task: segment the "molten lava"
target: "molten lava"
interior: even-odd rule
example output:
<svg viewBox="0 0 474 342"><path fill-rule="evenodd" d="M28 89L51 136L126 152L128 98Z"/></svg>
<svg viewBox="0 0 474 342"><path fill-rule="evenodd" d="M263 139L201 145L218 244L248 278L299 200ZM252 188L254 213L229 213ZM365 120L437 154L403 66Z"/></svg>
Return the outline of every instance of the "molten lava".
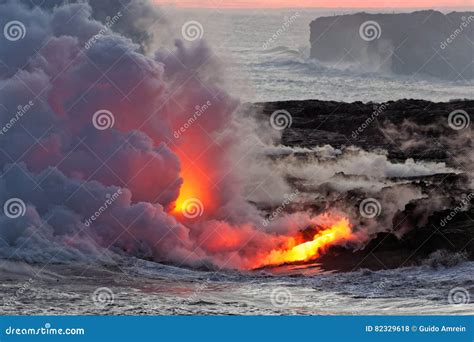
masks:
<svg viewBox="0 0 474 342"><path fill-rule="evenodd" d="M177 213L186 212L187 201L192 198L200 199L204 198L203 194L205 193L202 188L201 184L194 173L191 170L187 169L182 171L181 175L183 178L183 183L180 189L179 195L175 202L174 212Z"/></svg>
<svg viewBox="0 0 474 342"><path fill-rule="evenodd" d="M206 169L205 165L201 165L191 161L181 153L177 152L181 162L182 166L181 176L183 180L178 198L176 199L174 208L172 211L175 216L182 217L187 211L194 210L192 206L199 202L201 214L205 211L208 212L212 210L214 206L211 197L211 192L210 190L212 186L211 182L206 174Z"/></svg>
<svg viewBox="0 0 474 342"><path fill-rule="evenodd" d="M182 167L181 176L183 180L179 195L171 212L181 221L185 221L189 223L205 214L201 222L205 221L210 233L218 230L219 234L209 234L201 232L199 236L203 237L202 245L208 250L217 253L232 250L239 250L255 236L257 228L250 225L234 226L222 221L207 221L218 207L219 203L215 189L211 180L214 175L212 169L205 162L198 160L192 161L182 151L177 151ZM254 258L249 258L249 265L240 267L253 269L265 266L312 260L319 257L324 250L333 245L353 240L357 237L352 230L352 226L348 218L327 213L310 220L309 225L317 228L316 232L312 231L312 239L308 240L308 234L305 236L301 233L293 237L283 237L261 232L262 235L269 234L262 238L271 243L262 251L255 250Z"/></svg>
<svg viewBox="0 0 474 342"><path fill-rule="evenodd" d="M339 218L334 223L327 227L324 227L316 233L311 241L300 243L298 243L296 238L290 238L287 242L287 246L281 249L275 249L271 251L263 261L261 265L276 265L285 263L310 260L319 257L322 250L332 245L353 239L352 226L347 218Z"/></svg>

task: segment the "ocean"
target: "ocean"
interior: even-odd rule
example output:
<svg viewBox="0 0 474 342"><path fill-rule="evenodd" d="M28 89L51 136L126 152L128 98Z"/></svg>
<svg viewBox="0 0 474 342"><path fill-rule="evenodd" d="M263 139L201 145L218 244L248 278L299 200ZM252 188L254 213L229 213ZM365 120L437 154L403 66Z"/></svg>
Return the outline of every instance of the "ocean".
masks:
<svg viewBox="0 0 474 342"><path fill-rule="evenodd" d="M382 102L401 99L423 99L433 101L448 101L452 99L472 99L474 95L474 81L461 79L446 81L419 74L412 76L394 75L382 72L372 72L363 68L359 65L324 64L310 58L310 22L318 17L343 13L347 14L353 12L306 9L287 10L250 10L246 11L230 10L195 10L172 15L178 17L177 23L181 24L190 21L199 21L203 27L203 37L221 61L227 73L230 91L238 95L242 101L255 102L314 99L353 102ZM174 31L179 34L179 24Z"/></svg>
<svg viewBox="0 0 474 342"><path fill-rule="evenodd" d="M472 299L466 298L465 288L471 291L474 286L473 271L474 263L453 255L453 261L443 262L428 260L420 266L378 271L358 270L343 273L323 271L316 264L312 266L241 272L228 270L207 271L176 267L139 259L113 256L107 265L93 262L64 264L50 263L46 265L3 260L0 266L1 285L4 303L0 308L2 314L53 314L210 315L221 314L228 315L361 315L473 314ZM356 66L344 65L325 65L309 58L309 23L320 15L333 15L333 11L308 10L198 11L177 12L171 9L165 9L166 15L174 17L175 28L158 36L170 45L174 36L179 36L182 24L193 19L204 27L203 37L221 63L226 89L242 102L255 102L312 99L342 101L380 102L408 98L442 101L473 97L474 82L462 80L444 81L420 75L414 77L364 71ZM457 305L461 301L472 305Z"/></svg>
<svg viewBox="0 0 474 342"><path fill-rule="evenodd" d="M51 265L46 266L11 263L2 263L1 270L2 295L7 303L1 307L1 314L48 315L62 314L95 315L109 314L114 315L421 315L468 315L473 313L472 305L465 304L465 294L460 288L473 288L474 282L472 275L473 262L460 263L453 267L445 267L428 263L422 266L380 271L359 270L354 272L338 273L321 272L317 267L291 270L285 269L285 275L266 272L245 272L229 271L207 272L169 266L132 258L119 261L115 266L101 266L93 264Z"/></svg>

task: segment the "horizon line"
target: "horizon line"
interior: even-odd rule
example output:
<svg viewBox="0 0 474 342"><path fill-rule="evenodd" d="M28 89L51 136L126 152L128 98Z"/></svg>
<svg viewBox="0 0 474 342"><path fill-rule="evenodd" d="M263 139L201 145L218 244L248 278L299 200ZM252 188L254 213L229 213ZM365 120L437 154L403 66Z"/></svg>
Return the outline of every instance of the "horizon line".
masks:
<svg viewBox="0 0 474 342"><path fill-rule="evenodd" d="M362 5L352 3L340 4L339 6L323 5L316 5L305 3L300 6L281 2L271 5L267 2L260 5L253 5L256 3L245 3L238 1L222 1L218 3L214 1L203 1L200 3L194 0L151 0L151 2L159 6L172 7L182 9L247 9L251 10L260 9L274 10L283 9L313 9L336 10L395 10L415 10L456 9L465 9L467 10L474 9L474 3L470 2L466 3L448 4L442 4L412 3L399 4L402 6L388 7L383 4L374 3L370 5L366 3ZM416 2L416 0L411 1Z"/></svg>
<svg viewBox="0 0 474 342"><path fill-rule="evenodd" d="M210 9L227 10L340 10L376 10L393 11L416 10L425 10L427 11L432 10L434 11L444 9L454 9L468 11L474 11L474 5L466 7L460 6L440 6L428 8L426 7L229 7L217 7L181 6L177 6L173 4L156 4L157 6L166 7L172 7L178 9L192 9L194 10L199 9L206 10Z"/></svg>

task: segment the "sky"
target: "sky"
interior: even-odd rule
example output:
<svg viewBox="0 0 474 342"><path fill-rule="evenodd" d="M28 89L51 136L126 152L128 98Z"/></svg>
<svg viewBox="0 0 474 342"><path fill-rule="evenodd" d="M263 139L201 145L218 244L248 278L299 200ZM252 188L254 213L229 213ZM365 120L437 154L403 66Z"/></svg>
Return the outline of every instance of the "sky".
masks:
<svg viewBox="0 0 474 342"><path fill-rule="evenodd" d="M153 0L158 4L173 4L180 7L201 8L292 8L303 7L326 8L422 8L445 7L470 7L474 6L474 0L295 0L218 0Z"/></svg>

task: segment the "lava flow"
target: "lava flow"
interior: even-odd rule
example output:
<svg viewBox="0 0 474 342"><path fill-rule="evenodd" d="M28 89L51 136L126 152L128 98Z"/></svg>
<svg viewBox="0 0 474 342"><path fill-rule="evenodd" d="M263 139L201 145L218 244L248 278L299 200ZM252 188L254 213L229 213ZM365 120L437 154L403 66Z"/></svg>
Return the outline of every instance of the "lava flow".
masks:
<svg viewBox="0 0 474 342"><path fill-rule="evenodd" d="M352 226L347 218L338 218L335 222L325 227L323 227L314 235L312 240L300 243L294 238L289 238L286 247L279 249L275 249L270 252L262 262L262 266L269 265L276 265L300 261L306 261L317 258L323 250L332 245L353 239ZM325 218L330 218L326 214Z"/></svg>
<svg viewBox="0 0 474 342"><path fill-rule="evenodd" d="M229 250L230 247L241 250L244 246L240 243L253 243L259 238L271 243L263 250L254 254L249 265L241 264L237 267L254 269L262 267L287 263L308 261L317 258L330 246L353 240L356 236L353 232L349 219L343 216L326 213L312 219L308 219L307 225L316 228L310 235L301 233L283 238L269 232L259 231L258 227L250 225L234 226L226 222L219 221L219 234L200 234L206 237L202 245L215 252ZM213 174L206 164L193 162L178 152L182 167L181 176L183 180L179 195L172 210L173 215L181 221L192 225L194 220L199 218L204 227L216 227L216 222L211 223L214 212L219 203L216 199L216 194L212 190L211 182L208 176Z"/></svg>
<svg viewBox="0 0 474 342"><path fill-rule="evenodd" d="M181 218L190 216L194 218L203 214L205 209L208 212L214 208L211 198L211 192L210 194L211 185L210 180L205 176L206 168L202 165L198 165L184 157L180 158L182 166L181 176L183 180L183 184L181 185L179 195L175 202L172 212L175 216ZM178 151L177 155L181 155Z"/></svg>

